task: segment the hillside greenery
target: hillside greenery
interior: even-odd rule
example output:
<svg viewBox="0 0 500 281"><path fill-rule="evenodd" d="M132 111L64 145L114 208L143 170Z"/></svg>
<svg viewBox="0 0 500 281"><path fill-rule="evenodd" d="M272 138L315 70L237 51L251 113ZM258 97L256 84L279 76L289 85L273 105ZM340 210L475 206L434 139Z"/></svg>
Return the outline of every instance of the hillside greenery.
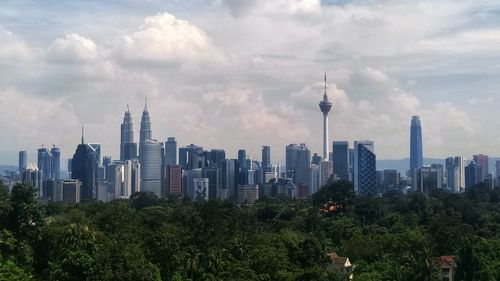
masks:
<svg viewBox="0 0 500 281"><path fill-rule="evenodd" d="M150 194L136 193L128 200L117 200L109 203L85 202L74 205L61 203L41 204L35 198L36 192L29 187L19 184L14 186L11 192L0 186L0 280L247 280L346 280L346 276L326 272L327 253L332 252L348 257L355 266L354 280L438 280L434 259L439 255L457 255L458 267L457 280L500 280L500 191L478 186L461 195L438 192L429 195L421 194L375 198L356 197L352 192L352 186L346 182L338 182L323 188L309 200L271 199L262 198L253 206L238 206L228 201L193 202L174 198L158 198ZM330 198L344 207L340 212L329 214L318 211Z"/></svg>

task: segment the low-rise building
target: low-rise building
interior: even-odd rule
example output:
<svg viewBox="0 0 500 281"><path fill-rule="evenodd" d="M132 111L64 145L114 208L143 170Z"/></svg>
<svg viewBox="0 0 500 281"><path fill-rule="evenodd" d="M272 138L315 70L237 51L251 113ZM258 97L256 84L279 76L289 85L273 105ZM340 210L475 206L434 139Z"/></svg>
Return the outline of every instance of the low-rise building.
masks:
<svg viewBox="0 0 500 281"><path fill-rule="evenodd" d="M348 277L350 279L348 280L353 280L353 270L354 266L350 262L348 257L342 257L338 256L335 252L327 254L330 259L330 261L326 268L327 272L337 272L342 274Z"/></svg>

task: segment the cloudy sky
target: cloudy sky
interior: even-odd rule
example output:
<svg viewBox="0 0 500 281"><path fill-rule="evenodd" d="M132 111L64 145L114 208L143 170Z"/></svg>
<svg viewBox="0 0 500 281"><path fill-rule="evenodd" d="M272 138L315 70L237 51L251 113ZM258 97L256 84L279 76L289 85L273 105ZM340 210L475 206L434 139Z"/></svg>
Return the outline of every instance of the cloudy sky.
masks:
<svg viewBox="0 0 500 281"><path fill-rule="evenodd" d="M80 139L80 125L85 123L86 141L102 143L104 155L119 156L119 128L128 101L137 131L145 97L147 97L153 126L153 138L164 141L169 136L176 136L179 146L192 143L209 148L225 148L229 156L235 156L238 148L246 148L252 158L260 159L261 145L271 145L273 161L283 161L285 144L305 142L317 153L321 150L322 117L318 107L322 92L323 71L328 74L328 91L334 104L330 117L330 139L339 140L373 139L378 159L396 159L408 156L410 117L418 114L422 118L425 157L463 155L469 158L474 153L499 154L498 108L500 100L500 2L487 0L462 1L452 0L429 1L255 0L187 0L167 1L153 0L77 1L1 0L0 10L0 164L17 163L17 150L29 150L31 161L37 161L34 152L38 146L55 144L62 148L63 157L71 157Z"/></svg>

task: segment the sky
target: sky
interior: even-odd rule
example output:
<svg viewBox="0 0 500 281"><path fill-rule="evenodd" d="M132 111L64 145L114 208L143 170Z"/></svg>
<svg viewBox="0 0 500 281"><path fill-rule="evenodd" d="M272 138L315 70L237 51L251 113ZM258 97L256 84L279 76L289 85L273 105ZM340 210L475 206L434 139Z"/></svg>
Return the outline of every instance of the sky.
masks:
<svg viewBox="0 0 500 281"><path fill-rule="evenodd" d="M412 115L419 115L422 119L424 156L439 158L461 154L468 158L479 153L498 155L500 136L497 119L500 96L500 2L488 0L461 1L457 0L424 1L406 0L371 1L311 0L171 0L60 1L52 0L1 0L0 9L0 164L16 164L18 150L27 150L31 161L36 162L35 149L54 144L61 148L63 157L70 159L80 141L82 123L85 127L85 141L102 144L103 155L119 156L120 125L128 102L132 114L137 141L141 114L147 97L154 138L164 142L168 136L175 136L180 147L192 143L208 148L224 148L229 157L235 157L238 149L246 149L251 158L260 159L261 146L270 144L273 162L283 162L285 145L292 143L307 143L313 152L322 152L322 117L318 105L323 93L323 72L327 73L328 93L334 105L330 115L330 140L374 140L377 159L397 159L409 156L409 128Z"/></svg>

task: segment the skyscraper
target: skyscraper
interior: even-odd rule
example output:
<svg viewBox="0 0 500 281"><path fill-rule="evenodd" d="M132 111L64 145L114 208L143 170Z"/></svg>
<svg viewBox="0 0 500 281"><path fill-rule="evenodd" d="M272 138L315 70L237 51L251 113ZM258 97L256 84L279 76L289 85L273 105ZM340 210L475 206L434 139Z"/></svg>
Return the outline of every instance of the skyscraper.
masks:
<svg viewBox="0 0 500 281"><path fill-rule="evenodd" d="M207 157L208 167L212 168L216 168L220 167L225 160L226 158L225 150L221 149L212 149L208 152L207 153Z"/></svg>
<svg viewBox="0 0 500 281"><path fill-rule="evenodd" d="M205 154L203 148L193 144L187 145L189 146L179 148L179 164L183 170L187 170L205 167Z"/></svg>
<svg viewBox="0 0 500 281"><path fill-rule="evenodd" d="M265 173L266 172L267 172L271 164L271 159L270 161L271 155L271 153L270 146L262 146L262 167Z"/></svg>
<svg viewBox="0 0 500 281"><path fill-rule="evenodd" d="M37 157L38 163L38 168L42 173L42 179L44 180L48 180L52 179L51 177L52 171L51 173L52 163L52 156L49 150L46 148L42 146L42 148L38 149L38 159Z"/></svg>
<svg viewBox="0 0 500 281"><path fill-rule="evenodd" d="M354 141L354 190L357 194L368 196L372 195L376 195L379 191L377 185L376 160L376 156L374 152L374 145L373 141Z"/></svg>
<svg viewBox="0 0 500 281"><path fill-rule="evenodd" d="M141 143L140 156L140 161L141 167L140 171L141 179L141 191L146 192L151 192L160 197L162 194L162 187L161 189L162 181L162 154L163 148L162 143L155 141L157 140L146 139L144 143Z"/></svg>
<svg viewBox="0 0 500 281"><path fill-rule="evenodd" d="M249 169L249 167L247 167L247 163L246 158L247 160L246 151L247 150L241 149L239 150L238 151L238 160L240 168L240 171L243 172Z"/></svg>
<svg viewBox="0 0 500 281"><path fill-rule="evenodd" d="M411 122L410 133L410 170L418 169L423 166L423 158L422 137L421 122L419 116L412 116Z"/></svg>
<svg viewBox="0 0 500 281"><path fill-rule="evenodd" d="M176 165L177 163L177 141L176 143L175 137L168 137L166 142L165 143L165 165Z"/></svg>
<svg viewBox="0 0 500 281"><path fill-rule="evenodd" d="M447 187L448 191L455 193L460 193L464 191L465 185L465 177L464 158L461 156L454 157L450 157L445 160L446 164L446 171Z"/></svg>
<svg viewBox="0 0 500 281"><path fill-rule="evenodd" d="M120 152L120 161L130 160L136 157L137 152L132 151L137 149L137 145L134 142L134 137L133 124L131 115L128 104L127 109L124 115L123 122L121 125L121 129Z"/></svg>
<svg viewBox="0 0 500 281"><path fill-rule="evenodd" d="M349 142L345 141L333 141L333 155L332 159L333 165L333 172L336 179L348 181L349 179Z"/></svg>
<svg viewBox="0 0 500 281"><path fill-rule="evenodd" d="M287 177L292 178L295 184L303 184L310 185L310 178L311 156L310 151L306 144L302 143L299 145L295 144L291 144L286 147L286 163Z"/></svg>
<svg viewBox="0 0 500 281"><path fill-rule="evenodd" d="M328 150L329 141L328 140L328 114L332 107L332 103L328 100L326 79L326 74L325 72L324 79L324 92L323 99L319 104L320 109L323 114L323 159L328 159L329 155Z"/></svg>
<svg viewBox="0 0 500 281"><path fill-rule="evenodd" d="M473 160L480 168L481 169L480 182L484 182L488 177L489 171L489 155L479 154L477 155L473 155Z"/></svg>
<svg viewBox="0 0 500 281"><path fill-rule="evenodd" d="M148 140L152 139L152 134L151 123L149 113L147 106L147 102L146 100L145 105L141 119L140 134L140 143L139 147L143 144Z"/></svg>
<svg viewBox="0 0 500 281"><path fill-rule="evenodd" d="M22 172L23 172L27 165L27 152L25 151L19 151L19 166L18 164L19 173L22 177Z"/></svg>
<svg viewBox="0 0 500 281"><path fill-rule="evenodd" d="M80 180L81 184L81 200L90 200L94 198L94 194L96 191L98 174L97 176L98 167L100 162L100 144L84 144L83 129L82 127L82 135L81 144L79 144L73 156L72 161L72 171L71 173L72 179L76 179Z"/></svg>
<svg viewBox="0 0 500 281"><path fill-rule="evenodd" d="M471 161L465 168L465 188L467 189L472 187L480 183L481 181L481 168L475 161Z"/></svg>
<svg viewBox="0 0 500 281"><path fill-rule="evenodd" d="M51 179L56 180L57 180L61 179L60 172L60 149L54 145L52 149L51 150L52 159L51 160Z"/></svg>

